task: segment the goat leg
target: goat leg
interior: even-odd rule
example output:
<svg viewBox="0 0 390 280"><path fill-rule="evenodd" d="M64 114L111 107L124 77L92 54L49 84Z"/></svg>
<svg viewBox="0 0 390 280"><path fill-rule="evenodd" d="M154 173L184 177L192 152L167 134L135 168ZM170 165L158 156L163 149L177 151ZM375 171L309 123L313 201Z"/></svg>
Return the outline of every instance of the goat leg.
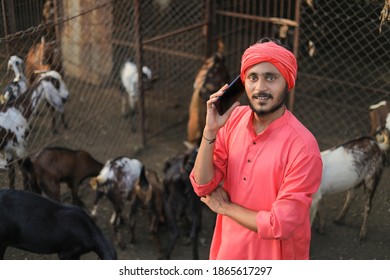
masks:
<svg viewBox="0 0 390 280"><path fill-rule="evenodd" d="M193 197L190 198L191 212L191 217L192 217L191 221L192 223L190 236L192 247L192 251L193 259L198 260L199 258L198 246L199 234L201 228L202 214L202 202L196 197L197 198Z"/></svg>
<svg viewBox="0 0 390 280"><path fill-rule="evenodd" d="M121 214L115 211L111 220L112 228L113 233L116 244L123 250L126 248L126 245L122 238L120 230L120 226Z"/></svg>
<svg viewBox="0 0 390 280"><path fill-rule="evenodd" d="M174 202L169 200L165 203L166 215L166 219L169 226L170 232L170 241L165 251L165 259L170 259L170 255L174 248L179 236L179 229L177 223L177 207L176 205L177 201Z"/></svg>
<svg viewBox="0 0 390 280"><path fill-rule="evenodd" d="M55 136L58 132L58 131L56 127L56 119L54 115L52 118L52 132ZM54 110L52 110L53 115L54 114Z"/></svg>
<svg viewBox="0 0 390 280"><path fill-rule="evenodd" d="M63 113L61 114L61 118L63 125L64 129L68 129L69 125L68 127L68 124L65 119L65 114Z"/></svg>
<svg viewBox="0 0 390 280"><path fill-rule="evenodd" d="M358 186L352 188L347 191L347 195L342 209L334 221L334 223L339 224L341 224L342 221L345 217L353 201L354 196L355 198L355 193L356 189Z"/></svg>
<svg viewBox="0 0 390 280"><path fill-rule="evenodd" d="M58 131L56 127L56 118L54 114L56 113L53 107L51 110L53 115L52 120L52 133L57 135ZM64 113L61 113L61 119L64 129L67 129L68 127L68 125L65 119Z"/></svg>
<svg viewBox="0 0 390 280"><path fill-rule="evenodd" d="M96 191L95 199L94 204L93 210L91 211L91 215L94 220L96 220L97 214L98 204L101 199L105 194L104 192L100 191Z"/></svg>
<svg viewBox="0 0 390 280"><path fill-rule="evenodd" d="M320 234L324 234L325 232L325 219L322 211L321 204L322 203L319 203L317 211L318 226L318 231Z"/></svg>
<svg viewBox="0 0 390 280"><path fill-rule="evenodd" d="M161 253L163 252L162 245L159 236L159 219L158 219L156 214L152 215L150 223L150 231L152 234L154 242L155 242L158 249L158 252Z"/></svg>
<svg viewBox="0 0 390 280"><path fill-rule="evenodd" d="M370 212L372 205L372 200L379 182L379 178L381 177L381 172L379 175L370 178L364 182L366 191L365 194L365 202L363 216L363 221L360 232L360 240L364 240L366 238L367 230L367 226L368 216Z"/></svg>
<svg viewBox="0 0 390 280"><path fill-rule="evenodd" d="M138 202L136 198L136 195L134 195L131 200L130 203L129 221L130 239L130 243L134 243L135 241L135 229L134 231L136 224L136 215L139 203Z"/></svg>
<svg viewBox="0 0 390 280"><path fill-rule="evenodd" d="M125 94L122 95L121 110L122 115L125 119L128 115L127 108L127 102L128 104L127 97L126 98Z"/></svg>
<svg viewBox="0 0 390 280"><path fill-rule="evenodd" d="M17 161L19 166L22 171L23 183L24 190L34 191L33 190L33 186L30 186L30 184L27 173L24 170L24 162L23 164L24 159L21 159Z"/></svg>
<svg viewBox="0 0 390 280"><path fill-rule="evenodd" d="M15 168L13 163L9 163L11 164L8 164L8 174L9 182L9 186L11 189L15 189Z"/></svg>
<svg viewBox="0 0 390 280"><path fill-rule="evenodd" d="M80 199L79 194L79 185L76 183L68 183L69 188L71 189L72 197L72 201L74 205L77 205L83 207L84 205L83 201Z"/></svg>

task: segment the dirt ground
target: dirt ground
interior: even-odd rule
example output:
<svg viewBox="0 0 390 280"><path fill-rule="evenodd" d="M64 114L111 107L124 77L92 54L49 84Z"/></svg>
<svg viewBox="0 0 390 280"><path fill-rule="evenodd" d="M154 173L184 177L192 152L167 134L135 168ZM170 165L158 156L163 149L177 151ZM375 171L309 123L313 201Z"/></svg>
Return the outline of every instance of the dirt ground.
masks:
<svg viewBox="0 0 390 280"><path fill-rule="evenodd" d="M361 214L363 210L362 200L363 190L358 191L359 195L350 210L343 225L334 225L332 220L341 208L343 202L344 194L324 198L324 210L326 218L326 233L322 235L318 234L314 226L312 230L311 259L316 260L366 260L377 259L384 260L390 259L390 189L388 185L390 173L387 167L384 173L378 190L373 200L373 206L369 218L367 240L359 242L359 231L362 220ZM185 136L185 123L173 128L157 139L153 139L139 154L139 158L149 165L160 163L175 151L179 152L184 149L182 142ZM136 243L132 245L128 244L127 248L122 250L117 247L118 259L128 259L153 260L159 257L155 246L148 231L146 221L140 212L138 218ZM207 259L212 235L213 223L215 216L208 209L204 209L202 230L200 234L200 259ZM190 245L186 241L184 228L182 228L181 237L172 254L172 260L183 260L192 258ZM57 255L38 255L11 248L6 251L6 259L22 260L27 259L57 259ZM109 228L109 220L112 210L111 206L107 200L103 200L100 207L100 214L97 222L107 236L112 237ZM81 191L81 196L86 205L87 210L91 210L93 202L93 192L86 186L82 186ZM168 243L169 234L166 227L161 228L161 237L163 245ZM70 196L64 186L62 200L66 203L70 203ZM98 259L95 254L91 253L83 256L83 259Z"/></svg>

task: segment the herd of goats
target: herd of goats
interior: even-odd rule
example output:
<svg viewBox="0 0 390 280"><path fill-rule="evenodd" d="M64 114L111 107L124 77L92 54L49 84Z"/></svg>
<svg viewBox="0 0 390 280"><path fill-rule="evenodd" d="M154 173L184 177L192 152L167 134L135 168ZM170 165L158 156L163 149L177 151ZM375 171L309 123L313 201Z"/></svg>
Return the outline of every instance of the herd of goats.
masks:
<svg viewBox="0 0 390 280"><path fill-rule="evenodd" d="M77 259L89 252L94 252L102 259L118 259L114 244L122 249L126 247L126 239L122 237L120 228L124 221L128 221L131 243L135 241L135 219L139 208L144 208L150 218L150 229L160 253L160 258L169 259L179 235L178 217L183 215L183 211L191 211L192 223L191 237L194 245L193 256L195 260L199 258L196 243L201 221L200 200L191 195L192 188L188 178L196 157L197 149L193 148L166 161L164 168L164 181L160 179L157 172L146 168L139 160L122 157L109 160L104 164L98 161L84 150L73 150L63 147L45 147L32 156L28 154L27 143L31 128L31 121L41 106L45 104L54 112L60 112L64 126L68 126L63 113L69 94L66 84L58 68L52 63L46 63L45 57L50 47L43 36L41 42L31 48L25 59L15 55L11 56L8 61L8 70L13 76L12 81L6 85L0 97L0 153L0 168L8 172L9 188L0 189L0 259L4 259L7 247L12 247L40 254L57 254L59 259ZM129 61L124 63L121 72L121 82L127 93L123 99L122 112L125 116L128 102L130 112L134 110L138 101L138 72L135 64ZM96 223L99 202L105 196L112 204L114 212L110 222L113 241L106 237ZM87 210L79 195L79 188L87 179L96 196L92 212ZM167 246L160 241L159 230L163 223L169 225L171 237ZM68 186L72 196L72 205L61 202L61 183ZM23 189L15 188L16 166L21 170ZM143 66L144 79L151 79L151 70ZM56 132L56 122L53 113L53 132ZM124 213L129 200L130 213Z"/></svg>
<svg viewBox="0 0 390 280"><path fill-rule="evenodd" d="M199 259L198 238L202 220L202 204L192 189L189 176L195 161L205 119L205 102L211 94L230 81L229 73L224 64L223 44L219 43L217 52L205 61L196 76L193 94L189 107L189 116L187 128L186 151L165 161L162 180L155 170L148 169L139 159L124 157L113 158L103 164L92 157L88 152L60 147L46 147L33 156L27 156L27 141L31 119L41 103L46 103L53 111L60 112L65 126L64 109L69 93L60 73L41 60L33 59L28 54L25 60L17 56L9 57L8 69L13 72L14 78L5 88L0 98L0 127L2 167L8 171L9 188L0 189L0 259L4 259L7 246L41 254L57 254L59 259L77 259L89 252L95 252L100 259L118 259L114 243L124 250L127 242L136 242L135 233L136 218L140 209L146 210L141 214L149 217L149 229L156 243L160 258L169 259L180 234L178 219L185 217L190 221L189 235L192 245L192 258ZM331 194L347 192L347 198L335 222L342 222L352 202L356 189L361 186L365 189L363 221L360 231L360 240L365 239L367 234L367 221L373 198L385 166L387 153L389 149L390 123L390 103L383 101L370 107L368 113L371 119L372 130L367 137L357 138L322 152L323 176L318 192L314 194L310 214L312 225L318 220L318 231L324 233L324 219L321 210L321 197ZM128 94L123 101L122 113L126 112L124 103L128 101L132 110L138 101L138 73L136 64L126 61L121 72L121 81ZM112 203L113 213L110 221L113 241L104 234L96 223L99 202L104 196ZM96 195L92 211L88 211L79 196L79 187L86 179ZM73 205L61 203L60 188L62 183L66 183L71 191ZM19 166L23 179L24 190L15 190L15 165ZM170 233L170 240L165 244L159 235L162 225L167 225ZM121 229L123 224L128 224L130 237L122 236ZM36 56L45 45L44 38L31 54ZM142 70L145 79L151 79L151 70L144 66ZM125 213L126 206L131 210ZM56 123L53 118L53 130Z"/></svg>

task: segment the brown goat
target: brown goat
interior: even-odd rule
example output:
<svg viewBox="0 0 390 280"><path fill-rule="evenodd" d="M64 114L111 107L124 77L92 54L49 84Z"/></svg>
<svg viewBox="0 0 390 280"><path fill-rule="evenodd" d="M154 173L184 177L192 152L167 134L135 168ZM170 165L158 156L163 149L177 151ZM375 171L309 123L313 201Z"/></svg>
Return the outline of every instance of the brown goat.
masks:
<svg viewBox="0 0 390 280"><path fill-rule="evenodd" d="M45 58L46 49L50 46L45 42L45 37L41 37L41 42L37 44L32 46L29 50L26 59L26 77L31 86L37 77L37 72L41 72L50 70L50 65Z"/></svg>
<svg viewBox="0 0 390 280"><path fill-rule="evenodd" d="M25 59L26 63L26 71L25 75L30 85L32 85L40 73L52 70L59 71L61 74L62 70L61 64L58 51L55 40L47 42L44 36L41 37L41 42L32 46L29 51Z"/></svg>
<svg viewBox="0 0 390 280"><path fill-rule="evenodd" d="M202 135L202 131L205 125L206 109L206 102L209 98L211 94L219 90L224 85L230 82L230 76L224 62L224 46L221 40L218 43L218 49L216 53L205 61L196 76L194 84L194 89L189 108L189 118L187 126L187 140L184 144L189 148L195 147L200 140Z"/></svg>
<svg viewBox="0 0 390 280"><path fill-rule="evenodd" d="M139 208L143 209L149 217L150 227L149 229L153 236L153 238L157 245L159 252L162 253L162 248L159 236L159 232L160 224L165 222L163 210L164 207L163 202L163 191L161 183L156 172L151 170L145 170L144 166L141 171L140 176L130 194L130 208L129 217L130 239L131 244L135 242L135 237L136 215Z"/></svg>
<svg viewBox="0 0 390 280"><path fill-rule="evenodd" d="M23 163L22 169L28 177L28 184L30 189L35 192L40 193L43 191L46 195L55 200L60 201L60 183L66 183L71 190L73 200L73 204L79 205L83 205L83 203L79 197L79 187L83 180L90 177L97 176L104 165L96 160L88 153L82 150L77 151L59 147L43 148L36 156L31 159L27 157Z"/></svg>
<svg viewBox="0 0 390 280"><path fill-rule="evenodd" d="M371 105L369 108L369 112L371 127L370 136L374 136L378 130L379 130L385 126L387 117L390 112L390 102L384 100L376 104Z"/></svg>

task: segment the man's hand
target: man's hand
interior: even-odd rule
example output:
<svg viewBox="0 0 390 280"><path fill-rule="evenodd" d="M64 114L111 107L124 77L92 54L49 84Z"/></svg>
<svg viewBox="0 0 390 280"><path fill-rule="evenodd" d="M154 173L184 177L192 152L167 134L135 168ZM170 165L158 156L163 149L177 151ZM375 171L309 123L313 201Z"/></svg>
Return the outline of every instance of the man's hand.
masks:
<svg viewBox="0 0 390 280"><path fill-rule="evenodd" d="M218 188L214 190L215 191L208 195L207 196L201 197L201 201L205 203L214 213L225 215L226 213L226 206L227 206L231 203L228 194L222 187L218 187Z"/></svg>

